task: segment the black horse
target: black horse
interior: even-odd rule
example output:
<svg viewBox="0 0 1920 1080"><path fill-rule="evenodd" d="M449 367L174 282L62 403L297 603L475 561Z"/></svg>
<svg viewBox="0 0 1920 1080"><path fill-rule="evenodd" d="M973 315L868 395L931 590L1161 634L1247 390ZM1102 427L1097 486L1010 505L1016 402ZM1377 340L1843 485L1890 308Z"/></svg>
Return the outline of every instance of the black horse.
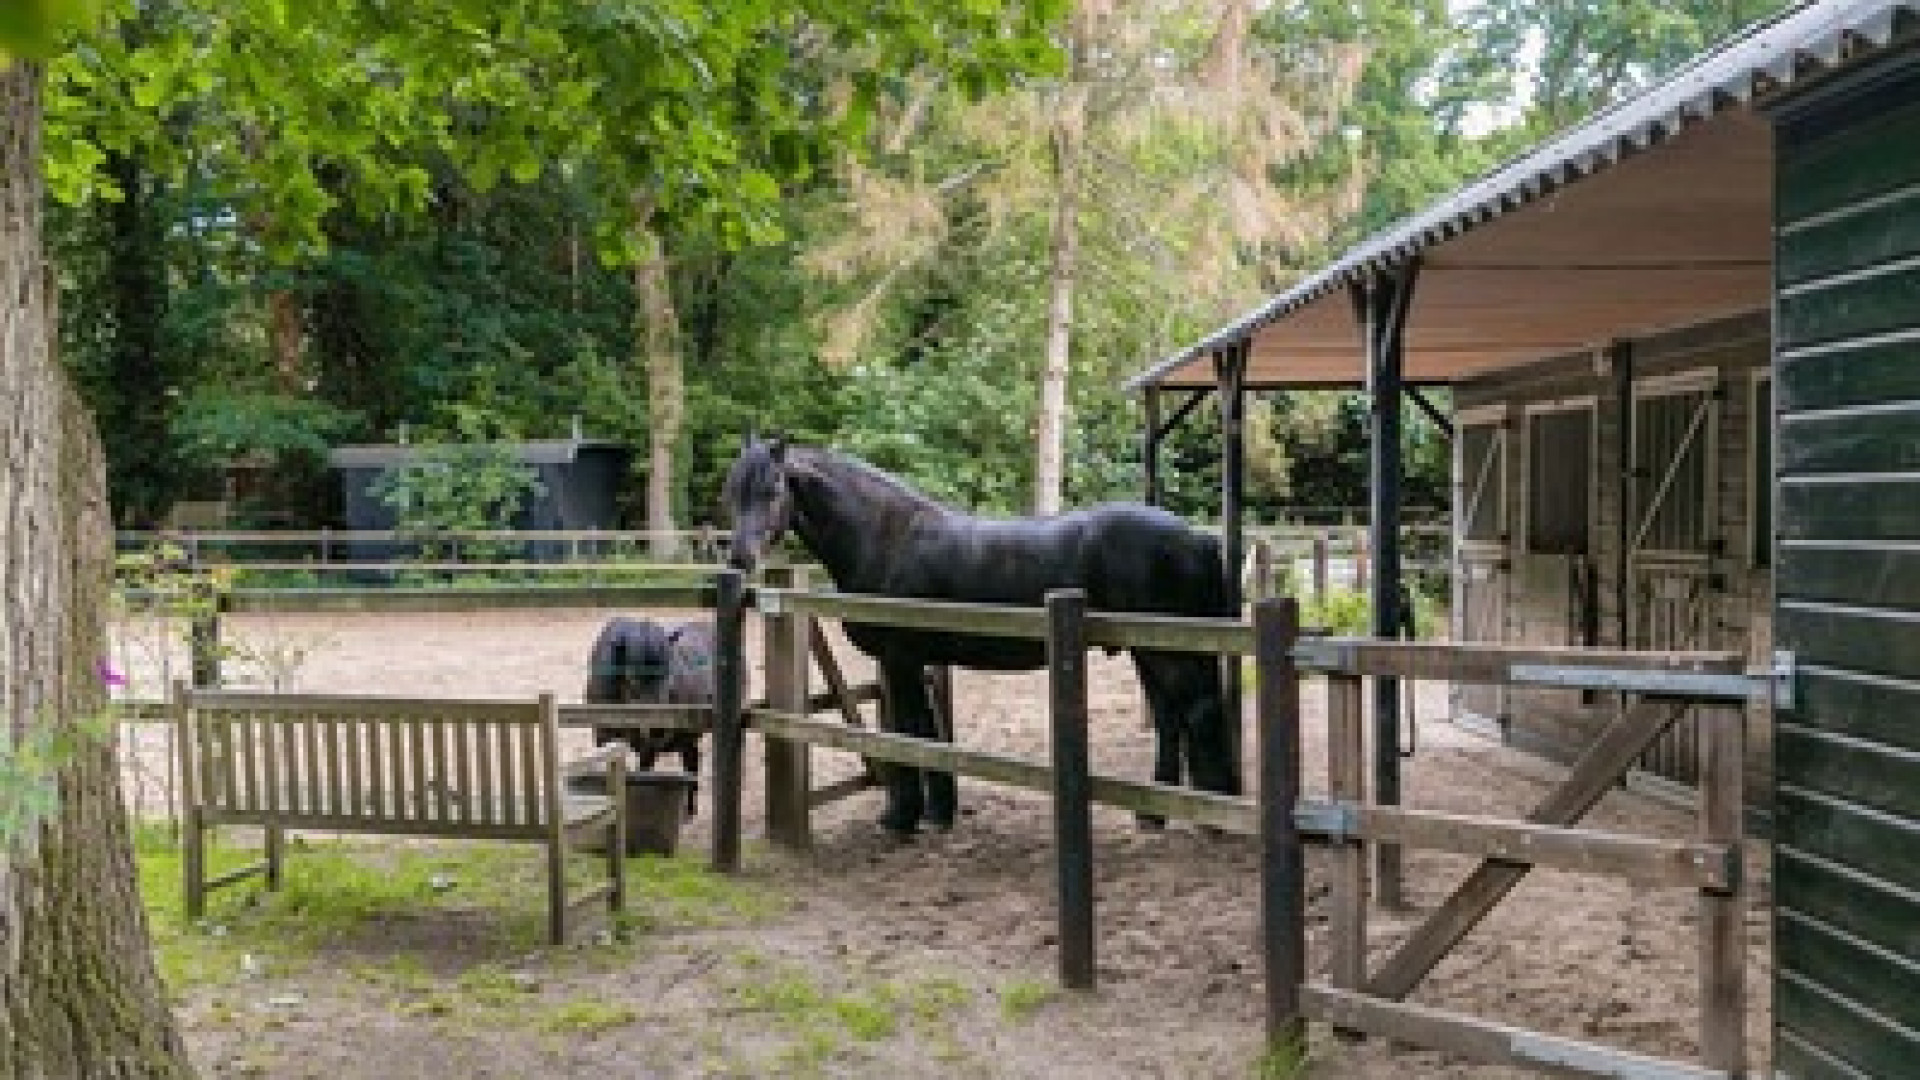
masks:
<svg viewBox="0 0 1920 1080"><path fill-rule="evenodd" d="M750 439L726 478L722 502L732 518L731 564L750 571L782 533L792 530L844 593L1037 606L1049 590L1078 587L1092 610L1231 618L1219 543L1168 512L1142 505L1112 504L1041 519L988 519L948 508L862 461L828 450ZM1182 784L1184 764L1200 789L1237 795L1239 787L1217 661L1212 656L1138 649L1132 653L1156 731L1155 782ZM854 645L877 661L890 706L889 727L908 735L939 738L922 674L928 664L1018 671L1046 666L1044 643L1037 641L849 623L845 631ZM893 832L910 835L924 818L937 828L951 827L958 806L952 773L893 765L884 771L888 801L881 825Z"/></svg>

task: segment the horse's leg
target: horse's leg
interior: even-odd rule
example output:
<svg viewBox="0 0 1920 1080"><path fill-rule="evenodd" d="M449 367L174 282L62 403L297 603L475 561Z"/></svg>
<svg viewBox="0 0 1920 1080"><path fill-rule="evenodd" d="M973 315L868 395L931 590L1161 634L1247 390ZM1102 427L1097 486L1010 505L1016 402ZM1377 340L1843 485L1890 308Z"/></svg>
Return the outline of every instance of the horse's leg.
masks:
<svg viewBox="0 0 1920 1080"><path fill-rule="evenodd" d="M679 748L684 771L695 779L696 783L688 785L686 799L686 817L694 817L697 812L697 779L700 772L701 752L698 734L683 733L683 741Z"/></svg>
<svg viewBox="0 0 1920 1080"><path fill-rule="evenodd" d="M1213 657L1185 653L1173 659L1177 667L1178 705L1189 742L1189 765L1194 786L1204 791L1233 795L1241 794L1240 766L1234 755L1233 727L1239 718L1228 716L1219 662Z"/></svg>
<svg viewBox="0 0 1920 1080"><path fill-rule="evenodd" d="M928 699L922 679L922 666L916 663L890 660L880 664L887 708L883 711L884 728L890 732L926 737L930 728ZM923 815L924 803L921 769L889 762L881 769L886 791L886 805L881 820L882 827L892 833L906 837L916 831Z"/></svg>
<svg viewBox="0 0 1920 1080"><path fill-rule="evenodd" d="M1156 783L1178 785L1182 783L1182 756L1184 731L1178 699L1173 692L1171 662L1178 659L1172 655L1145 650L1135 650L1132 657L1150 715L1149 720L1155 735L1155 761L1152 778ZM1162 829L1167 822L1163 816L1137 812L1136 821L1143 828Z"/></svg>
<svg viewBox="0 0 1920 1080"><path fill-rule="evenodd" d="M955 774L950 771L927 769L921 771L924 781L927 822L936 829L949 830L954 826L957 816L957 782ZM950 695L935 695L929 688L925 737L949 743L954 740L953 717L945 714ZM949 688L951 675L947 673L940 677L940 684ZM923 688L933 669L923 669Z"/></svg>

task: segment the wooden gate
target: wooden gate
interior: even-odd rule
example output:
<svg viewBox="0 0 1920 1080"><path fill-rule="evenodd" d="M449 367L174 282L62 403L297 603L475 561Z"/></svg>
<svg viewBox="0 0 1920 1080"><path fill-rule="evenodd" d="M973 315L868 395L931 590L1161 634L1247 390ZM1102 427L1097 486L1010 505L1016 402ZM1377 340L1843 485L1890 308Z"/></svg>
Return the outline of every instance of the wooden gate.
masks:
<svg viewBox="0 0 1920 1080"><path fill-rule="evenodd" d="M1507 468L1508 438L1503 405L1463 412L1458 416L1455 474L1461 481L1456 497L1455 589L1456 637L1462 641L1496 643L1506 641L1510 571ZM1452 711L1456 723L1495 737L1502 736L1507 710L1505 686L1459 683L1452 688Z"/></svg>
<svg viewBox="0 0 1920 1080"><path fill-rule="evenodd" d="M1707 371L1643 381L1635 386L1633 409L1634 512L1626 517L1629 576L1629 647L1642 650L1689 651L1714 649L1717 591L1713 587L1711 558L1718 532L1717 467L1719 404L1718 372ZM1698 719L1689 712L1638 762L1638 771L1664 781L1694 785L1700 777L1701 734Z"/></svg>

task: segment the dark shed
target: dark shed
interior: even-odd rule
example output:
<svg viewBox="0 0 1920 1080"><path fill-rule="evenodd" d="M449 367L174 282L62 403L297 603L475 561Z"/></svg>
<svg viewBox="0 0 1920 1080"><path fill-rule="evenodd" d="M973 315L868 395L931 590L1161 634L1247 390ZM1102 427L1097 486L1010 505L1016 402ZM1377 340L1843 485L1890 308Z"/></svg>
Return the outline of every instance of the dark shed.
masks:
<svg viewBox="0 0 1920 1080"><path fill-rule="evenodd" d="M1692 644L1791 654L1793 697L1754 714L1773 840L1774 1076L1920 1077L1920 3L1825 0L1803 4L1731 39L1655 87L1533 149L1381 234L1132 381L1145 394L1150 493L1156 442L1206 395L1231 412L1245 392L1292 387L1365 387L1380 418L1406 396L1455 435L1455 634L1468 639L1667 648ZM1394 428L1376 428L1375 600L1389 611L1397 580ZM1503 718L1500 737L1552 735L1525 718L1550 705L1560 731L1590 706L1564 693L1516 712L1500 701L1465 699L1468 710ZM1393 712L1383 708L1374 768L1381 802L1398 786ZM1421 385L1449 386L1457 412L1446 418L1419 394ZM1162 396L1172 394L1180 409L1162 424Z"/></svg>
<svg viewBox="0 0 1920 1080"><path fill-rule="evenodd" d="M579 531L618 528L618 495L628 476L632 448L610 441L570 439L523 442L510 446L519 461L536 469L544 491L529 502L511 524L513 529ZM362 445L336 448L329 456L329 466L340 474L345 528L357 530L388 530L395 526L395 511L372 494L371 485L386 469L417 459L423 447L415 445Z"/></svg>

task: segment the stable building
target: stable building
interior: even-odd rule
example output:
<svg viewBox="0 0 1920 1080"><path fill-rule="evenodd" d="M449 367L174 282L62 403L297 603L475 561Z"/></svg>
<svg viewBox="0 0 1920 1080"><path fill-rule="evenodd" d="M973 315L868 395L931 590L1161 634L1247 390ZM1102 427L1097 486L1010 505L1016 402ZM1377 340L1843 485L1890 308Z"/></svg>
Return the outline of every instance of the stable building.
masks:
<svg viewBox="0 0 1920 1080"><path fill-rule="evenodd" d="M1751 709L1750 793L1773 838L1775 1075L1798 1077L1914 1076L1920 1057L1920 4L1835 0L1799 6L1720 45L1650 91L1595 116L1352 249L1302 282L1133 379L1145 402L1149 494L1157 489L1155 447L1180 418L1208 400L1221 411L1229 546L1236 546L1245 395L1267 389L1364 388L1372 403L1375 632L1397 627L1400 415L1409 400L1454 440L1454 636L1467 640L1652 649L1732 649L1781 672L1789 691L1771 710ZM1612 694L1514 687L1458 689L1453 720L1557 759L1572 756L1619 703ZM1699 766L1685 724L1641 762L1649 782L1685 788ZM1373 781L1381 802L1398 797L1396 733L1379 724ZM1375 686L1376 713L1393 717L1398 689L1383 679ZM1450 390L1451 414L1436 408L1431 387Z"/></svg>

